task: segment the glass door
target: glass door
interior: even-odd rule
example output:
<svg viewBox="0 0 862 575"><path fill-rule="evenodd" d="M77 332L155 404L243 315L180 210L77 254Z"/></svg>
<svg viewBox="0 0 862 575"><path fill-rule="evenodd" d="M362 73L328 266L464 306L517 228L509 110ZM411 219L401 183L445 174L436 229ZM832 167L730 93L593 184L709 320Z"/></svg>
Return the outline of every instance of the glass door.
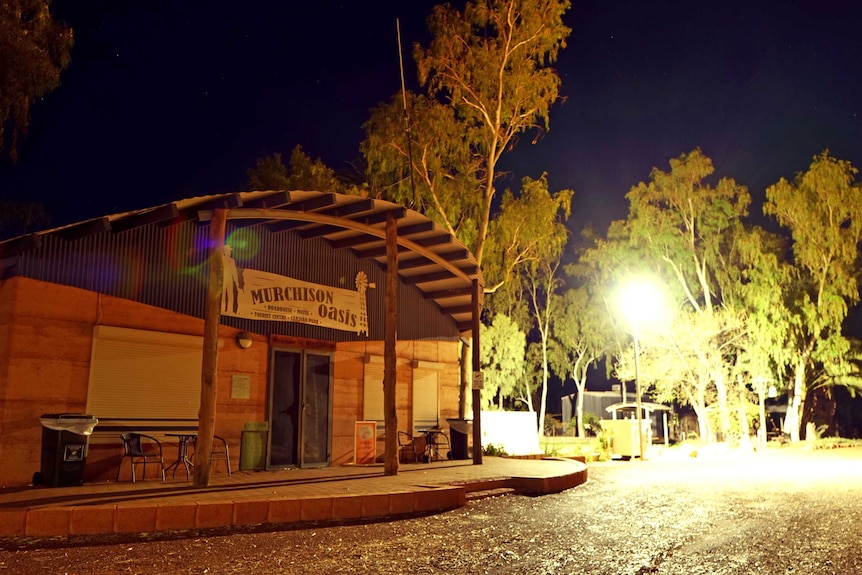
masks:
<svg viewBox="0 0 862 575"><path fill-rule="evenodd" d="M268 468L325 466L330 462L331 414L331 355L309 351L273 350L269 408L270 426Z"/></svg>
<svg viewBox="0 0 862 575"><path fill-rule="evenodd" d="M300 409L299 388L301 377L301 353L277 350L273 350L272 367L272 379L270 389L270 427L268 457L268 467L296 467L298 462L297 439L299 435L299 413Z"/></svg>
<svg viewBox="0 0 862 575"><path fill-rule="evenodd" d="M330 356L311 353L305 353L305 377L303 382L302 419L302 432L303 437L301 459L303 467L325 466L329 463L330 445L330 385L331 379L330 364Z"/></svg>

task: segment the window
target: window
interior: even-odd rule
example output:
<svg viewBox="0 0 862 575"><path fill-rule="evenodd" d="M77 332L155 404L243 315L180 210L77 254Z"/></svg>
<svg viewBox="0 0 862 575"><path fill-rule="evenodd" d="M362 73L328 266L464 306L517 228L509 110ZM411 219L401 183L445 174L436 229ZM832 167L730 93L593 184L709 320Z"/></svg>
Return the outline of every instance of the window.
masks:
<svg viewBox="0 0 862 575"><path fill-rule="evenodd" d="M186 426L197 427L200 398L202 354L202 337L96 325L94 333L86 411L101 420L95 432L112 432L115 436L117 431L130 428L155 431Z"/></svg>

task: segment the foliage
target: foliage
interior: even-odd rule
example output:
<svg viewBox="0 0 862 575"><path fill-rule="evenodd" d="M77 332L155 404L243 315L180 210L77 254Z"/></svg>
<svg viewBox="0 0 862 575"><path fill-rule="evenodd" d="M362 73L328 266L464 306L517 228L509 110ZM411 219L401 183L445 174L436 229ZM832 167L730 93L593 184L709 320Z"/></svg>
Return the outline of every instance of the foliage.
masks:
<svg viewBox="0 0 862 575"><path fill-rule="evenodd" d="M481 0L467 3L463 13L448 4L435 6L428 26L434 38L426 49L416 44L414 51L421 83L427 87L430 97L441 98L453 107L456 117L463 127L457 137L467 136L471 152L480 158L479 181L480 209L477 220L478 229L474 252L481 266L490 220L491 207L495 192L496 168L500 157L513 146L518 135L526 130L547 128L550 107L557 99L560 81L556 71L547 65L554 63L571 30L563 24L562 17L571 4L566 0Z"/></svg>
<svg viewBox="0 0 862 575"><path fill-rule="evenodd" d="M287 166L283 163L281 154L277 153L258 159L254 168L248 170L248 186L250 190L300 190L334 192L341 192L346 191L346 185L338 177L332 169L328 167L319 159L313 159L304 152L300 146L296 146L293 150Z"/></svg>
<svg viewBox="0 0 862 575"><path fill-rule="evenodd" d="M367 168L366 179L372 194L397 203L413 207L443 227L469 247L475 247L481 195L477 192L479 161L472 152L465 127L457 119L453 108L426 96L406 93L409 112L417 121L408 123L410 131L405 135L403 100L400 95L394 96L388 104L382 104L373 109L371 117L363 126L367 136L360 146Z"/></svg>
<svg viewBox="0 0 862 575"><path fill-rule="evenodd" d="M482 445L482 451L483 455L490 456L494 456L503 457L508 456L508 454L504 447L491 443L492 444Z"/></svg>
<svg viewBox="0 0 862 575"><path fill-rule="evenodd" d="M746 189L727 177L712 183L713 163L698 150L671 160L669 173L654 168L649 181L634 187L627 196L631 202L628 220L612 223L605 240L597 240L578 262L595 284L613 285L640 266L665 279L667 289L680 304L674 322L661 331L641 332L640 379L662 400L675 399L692 405L698 415L701 437L713 437L705 423L711 419L726 439L733 425L739 426L739 433L747 433L747 417L740 417L740 403L752 388L762 404L769 381L780 387L789 372L793 377L792 403L786 421L793 440L798 440L804 397L819 386L843 385L856 390L861 382L858 344L844 336L841 329L849 307L858 303L859 245L862 240L862 203L855 169L847 162L836 160L824 152L792 184L783 179L768 189L764 212L790 231L790 251L782 237L744 223L751 199ZM617 337L618 346L613 352L617 377L623 380L633 377L633 353L622 345L625 338ZM607 295L595 290L612 317Z"/></svg>
<svg viewBox="0 0 862 575"><path fill-rule="evenodd" d="M0 201L0 238L5 238L18 236L34 231L39 228L43 228L49 224L50 218L42 205L38 204L7 202Z"/></svg>
<svg viewBox="0 0 862 575"><path fill-rule="evenodd" d="M0 152L7 151L11 160L17 161L18 137L27 133L32 104L60 85L60 73L69 66L73 41L72 30L63 24L54 20L50 12L50 0L4 0L0 5L0 104Z"/></svg>
<svg viewBox="0 0 862 575"><path fill-rule="evenodd" d="M732 368L733 347L739 324L733 289L738 283L739 274L732 247L747 233L741 219L747 215L751 199L747 189L729 178L722 178L713 186L708 179L714 172L712 161L696 149L670 161L670 172L652 169L649 183L641 183L626 194L631 206L625 228L629 240L666 280L668 291L683 303L682 312L676 317L676 322L691 321L693 329L686 329L688 336L697 336L697 330L707 330L695 347L689 347L686 340L675 342L674 347L690 362L687 371L698 374L697 378L689 379L674 377L673 382L678 385L696 381L699 389L683 391L680 398L689 401L702 396L705 384L714 389L719 412L720 432L725 437L730 434L730 417L728 405L728 378Z"/></svg>
<svg viewBox="0 0 862 575"><path fill-rule="evenodd" d="M610 345L610 326L601 304L587 285L570 289L562 293L562 302L558 313L554 316L552 324L552 339L549 348L549 359L552 370L563 380L570 377L574 380L577 389L576 416L577 436L584 437L586 433L585 420L583 412L583 399L586 388L588 370L606 351Z"/></svg>
<svg viewBox="0 0 862 575"><path fill-rule="evenodd" d="M490 326L480 325L480 344L482 367L484 374L484 387L481 393L483 408L492 404L496 397L499 406L502 410L504 399L514 398L523 376L526 341L526 335L506 315L498 314Z"/></svg>
<svg viewBox="0 0 862 575"><path fill-rule="evenodd" d="M859 302L858 275L860 271L858 246L862 238L862 189L855 183L856 169L848 162L834 159L825 151L815 158L808 171L797 176L792 184L784 179L767 189L764 213L772 216L789 231L792 239L793 267L793 280L786 288L784 305L794 319L789 328L787 363L794 376L793 398L785 423L792 440L797 442L804 399L825 366L831 367L843 361L851 350L850 342L842 333L841 328L849 307Z"/></svg>
<svg viewBox="0 0 862 575"><path fill-rule="evenodd" d="M545 414L543 418L543 435L549 436L547 435L554 436L561 434L557 432L563 428L561 421L554 416L549 414Z"/></svg>
<svg viewBox="0 0 862 575"><path fill-rule="evenodd" d="M489 285L484 264L498 177L498 163L503 154L513 149L520 134L547 129L550 106L557 100L560 80L552 66L570 31L561 19L570 6L569 0L482 0L467 2L462 12L449 4L436 6L428 22L432 38L428 46L413 45L421 85L428 91L425 97L404 94L377 108L366 125L366 140L361 147L368 167L370 194L395 199L418 209L454 233L470 248ZM469 366L463 354L460 411L465 409ZM510 315L512 310L496 308Z"/></svg>
<svg viewBox="0 0 862 575"><path fill-rule="evenodd" d="M489 253L483 266L483 273L488 286L487 290L492 292L524 271L561 256L568 239L568 233L564 222L569 218L574 191L566 189L555 192L549 192L547 174L543 173L539 179L523 178L520 191L516 197L510 189L505 191L502 199L500 215L493 221L488 241ZM515 282L514 290L517 294L519 284Z"/></svg>
<svg viewBox="0 0 862 575"><path fill-rule="evenodd" d="M516 198L508 191L504 196L501 214L495 224L496 233L492 236L501 248L495 251L501 256L502 265L491 269L506 270L498 275L509 276L501 285L506 285L506 294L517 299L524 298L530 309L529 324L521 326L525 331L536 329L539 336L538 342L541 395L539 402L539 423L544 419L548 389L549 369L548 352L551 324L558 307L558 288L561 282L558 276L560 261L568 236L565 221L570 214L573 191L565 190L553 194L548 191L547 179L544 174L539 180L524 178L520 196ZM536 432L543 433L541 426Z"/></svg>

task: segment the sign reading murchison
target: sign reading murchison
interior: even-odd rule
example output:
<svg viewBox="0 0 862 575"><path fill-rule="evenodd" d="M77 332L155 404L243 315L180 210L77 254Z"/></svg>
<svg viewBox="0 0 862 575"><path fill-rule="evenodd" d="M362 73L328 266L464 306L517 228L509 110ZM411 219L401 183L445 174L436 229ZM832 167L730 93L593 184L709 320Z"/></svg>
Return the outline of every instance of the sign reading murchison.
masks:
<svg viewBox="0 0 862 575"><path fill-rule="evenodd" d="M375 285L368 283L365 272L358 272L356 279L356 291L316 284L262 271L237 267L230 256L225 257L224 278L221 315L261 320L295 322L366 334L368 329L367 316L366 289Z"/></svg>

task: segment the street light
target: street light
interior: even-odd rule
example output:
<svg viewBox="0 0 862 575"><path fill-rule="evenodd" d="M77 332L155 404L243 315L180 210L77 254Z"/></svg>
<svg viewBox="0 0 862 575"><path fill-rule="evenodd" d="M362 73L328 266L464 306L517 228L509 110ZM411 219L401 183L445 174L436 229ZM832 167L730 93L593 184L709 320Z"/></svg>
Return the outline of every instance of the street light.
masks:
<svg viewBox="0 0 862 575"><path fill-rule="evenodd" d="M642 324L654 322L660 318L663 310L661 289L652 281L647 279L638 279L630 281L623 285L619 293L619 305L625 316L632 323L634 348L637 422L639 439L639 451L640 459L644 460L644 441L642 419L642 396L640 380L639 353L639 329Z"/></svg>

